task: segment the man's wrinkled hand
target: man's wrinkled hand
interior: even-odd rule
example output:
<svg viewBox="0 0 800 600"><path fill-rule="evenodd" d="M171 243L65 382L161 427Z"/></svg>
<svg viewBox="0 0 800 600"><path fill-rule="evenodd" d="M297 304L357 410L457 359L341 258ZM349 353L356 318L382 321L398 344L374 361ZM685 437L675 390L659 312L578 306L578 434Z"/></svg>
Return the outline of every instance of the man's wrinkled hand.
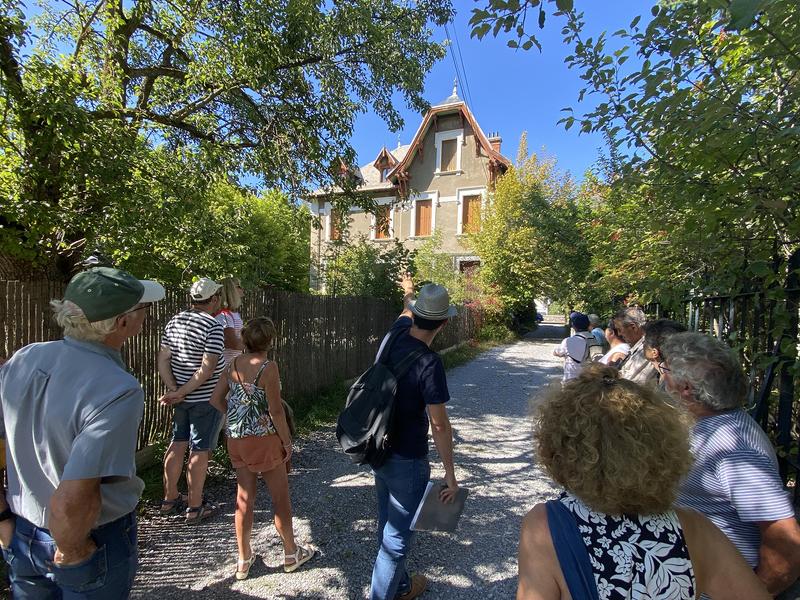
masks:
<svg viewBox="0 0 800 600"><path fill-rule="evenodd" d="M87 538L86 542L78 548L72 549L65 553L57 547L54 555L53 561L56 566L61 567L75 565L85 561L98 549L95 543L91 538Z"/></svg>
<svg viewBox="0 0 800 600"><path fill-rule="evenodd" d="M15 531L15 518L10 518L0 522L0 546L7 549L10 545Z"/></svg>

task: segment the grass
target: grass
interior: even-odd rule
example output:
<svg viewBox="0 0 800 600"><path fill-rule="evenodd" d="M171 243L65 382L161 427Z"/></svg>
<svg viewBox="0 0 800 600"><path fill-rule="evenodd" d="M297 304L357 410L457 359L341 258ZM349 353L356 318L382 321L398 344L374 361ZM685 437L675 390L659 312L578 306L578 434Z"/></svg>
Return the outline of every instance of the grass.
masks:
<svg viewBox="0 0 800 600"><path fill-rule="evenodd" d="M293 398L291 404L294 410L296 435L304 435L334 423L338 415L344 406L349 388L343 380L321 390ZM441 356L446 370L465 364L491 348L515 341L516 335L504 328L492 328L491 335L479 340L469 342ZM152 463L137 474L146 483L142 497L143 503L159 503L163 496L162 477L162 462L168 443L158 442ZM211 484L229 478L233 470L223 444L219 445L215 451L210 464L207 483ZM178 483L181 490L186 488L184 480Z"/></svg>

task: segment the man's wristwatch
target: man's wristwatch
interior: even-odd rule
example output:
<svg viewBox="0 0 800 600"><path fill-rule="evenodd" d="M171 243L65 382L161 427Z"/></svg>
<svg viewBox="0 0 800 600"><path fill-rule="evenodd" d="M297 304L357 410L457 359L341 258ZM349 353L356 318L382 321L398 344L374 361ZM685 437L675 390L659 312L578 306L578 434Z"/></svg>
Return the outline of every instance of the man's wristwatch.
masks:
<svg viewBox="0 0 800 600"><path fill-rule="evenodd" d="M14 517L15 516L13 512L12 512L10 508L6 508L4 511L0 512L0 522L5 521Z"/></svg>

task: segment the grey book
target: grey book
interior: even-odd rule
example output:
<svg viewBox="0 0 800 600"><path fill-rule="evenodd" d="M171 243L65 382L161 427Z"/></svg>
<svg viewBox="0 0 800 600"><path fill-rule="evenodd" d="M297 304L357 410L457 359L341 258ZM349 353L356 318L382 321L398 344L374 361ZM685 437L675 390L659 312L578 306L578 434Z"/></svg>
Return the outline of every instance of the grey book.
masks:
<svg viewBox="0 0 800 600"><path fill-rule="evenodd" d="M425 492L411 523L411 530L418 531L455 531L464 508L468 490L460 487L457 492L452 503L445 504L440 500L439 495L445 484L431 481L427 485Z"/></svg>

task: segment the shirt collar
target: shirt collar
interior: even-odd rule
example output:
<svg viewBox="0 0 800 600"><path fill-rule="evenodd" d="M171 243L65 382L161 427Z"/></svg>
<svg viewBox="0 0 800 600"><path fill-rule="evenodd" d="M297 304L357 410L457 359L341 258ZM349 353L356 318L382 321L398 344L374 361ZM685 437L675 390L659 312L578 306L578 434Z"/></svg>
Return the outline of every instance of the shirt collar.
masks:
<svg viewBox="0 0 800 600"><path fill-rule="evenodd" d="M64 336L64 343L69 346L80 348L97 354L104 355L110 358L126 371L127 369L122 359L120 351L101 343L88 341L80 340L68 336Z"/></svg>

